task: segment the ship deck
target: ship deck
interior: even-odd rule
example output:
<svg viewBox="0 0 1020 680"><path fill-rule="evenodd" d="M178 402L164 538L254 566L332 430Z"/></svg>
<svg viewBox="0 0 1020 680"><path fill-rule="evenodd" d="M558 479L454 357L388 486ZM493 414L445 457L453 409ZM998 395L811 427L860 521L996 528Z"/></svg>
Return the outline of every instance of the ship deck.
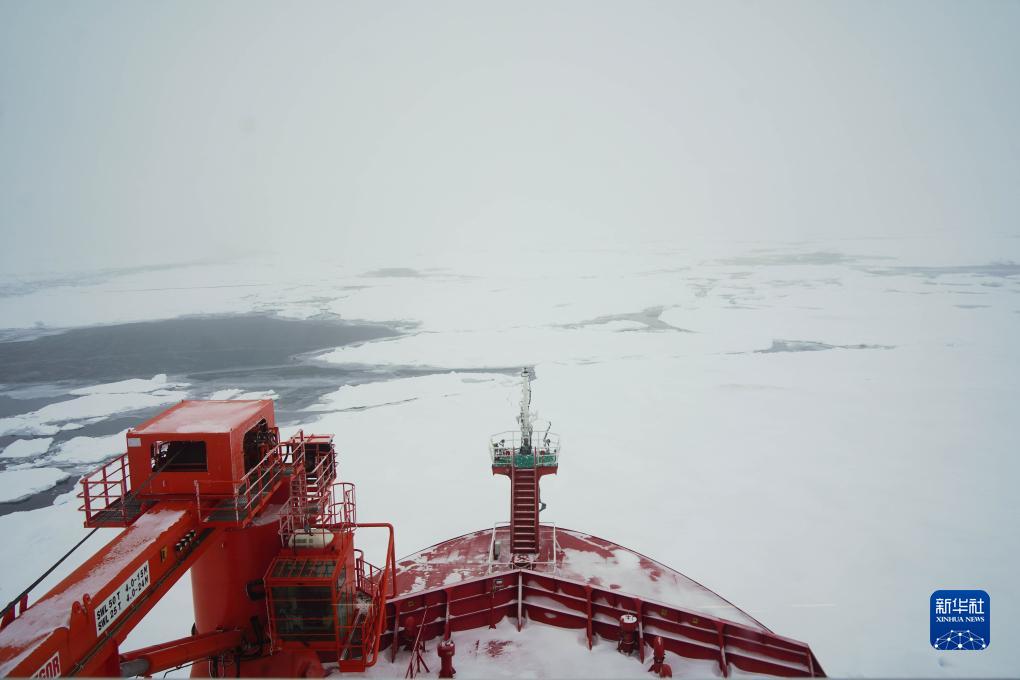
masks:
<svg viewBox="0 0 1020 680"><path fill-rule="evenodd" d="M581 583L671 605L766 632L771 632L751 616L706 587L669 567L620 545L585 533L544 524L540 526L541 551L526 569L549 574ZM397 596L436 589L511 569L509 550L509 526L498 526L469 533L432 546L398 561L396 583ZM499 556L493 556L496 543L499 547Z"/></svg>

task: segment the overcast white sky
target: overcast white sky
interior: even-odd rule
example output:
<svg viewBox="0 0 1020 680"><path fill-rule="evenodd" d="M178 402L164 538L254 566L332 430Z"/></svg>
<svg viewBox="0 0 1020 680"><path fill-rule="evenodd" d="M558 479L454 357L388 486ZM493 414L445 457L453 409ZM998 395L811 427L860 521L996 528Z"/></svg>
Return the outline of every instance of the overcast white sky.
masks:
<svg viewBox="0 0 1020 680"><path fill-rule="evenodd" d="M3 271L62 270L201 258L263 250L290 256L311 249L353 253L463 247L609 245L660 239L802 239L863 236L1016 234L1020 212L1020 2L820 3L526 3L4 2L0 3L0 260Z"/></svg>

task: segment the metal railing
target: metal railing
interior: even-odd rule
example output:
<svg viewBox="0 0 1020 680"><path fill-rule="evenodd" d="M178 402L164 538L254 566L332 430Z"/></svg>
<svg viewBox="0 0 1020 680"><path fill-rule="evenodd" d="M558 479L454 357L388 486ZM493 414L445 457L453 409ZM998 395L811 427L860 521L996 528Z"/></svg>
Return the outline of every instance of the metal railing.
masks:
<svg viewBox="0 0 1020 680"><path fill-rule="evenodd" d="M294 458L295 480L299 480L305 499L309 501L327 498L329 490L336 478L336 462L333 453L321 457L311 471L305 470L303 480L300 476L299 469L304 469L304 463L308 457L301 446L300 458ZM314 480L311 484L307 483L309 479Z"/></svg>
<svg viewBox="0 0 1020 680"><path fill-rule="evenodd" d="M521 433L517 431L507 431L490 436L489 452L493 467L504 467L508 466L529 468L539 466L558 466L558 461L560 450L560 439L558 434L536 431L532 437L530 453L521 453L522 440Z"/></svg>
<svg viewBox="0 0 1020 680"><path fill-rule="evenodd" d="M344 482L333 485L334 498L339 491L340 500L333 502L330 507L331 526L346 531L351 530L356 522L356 509L355 484L348 482Z"/></svg>
<svg viewBox="0 0 1020 680"><path fill-rule="evenodd" d="M100 521L104 523L116 524L118 519L125 525L135 518L128 518L126 501L130 487L130 472L127 452L81 478L82 490L76 496L83 501L78 511L84 511L87 526L92 526L93 521Z"/></svg>
<svg viewBox="0 0 1020 680"><path fill-rule="evenodd" d="M208 523L250 523L258 512L266 505L283 477L285 466L292 463L295 454L292 445L293 441L288 441L275 446L239 480L194 480L197 513L201 521Z"/></svg>
<svg viewBox="0 0 1020 680"><path fill-rule="evenodd" d="M303 503L300 497L292 495L285 510L281 515L279 531L282 545L288 548L302 548L293 538L298 535L321 536L320 542L309 541L307 547L321 546L331 542L335 534L352 532L356 521L356 510L355 487L354 483L345 482L335 484L327 490L323 502Z"/></svg>
<svg viewBox="0 0 1020 680"><path fill-rule="evenodd" d="M359 647L360 659L345 664L344 659L338 659L342 671L347 670L358 671L374 665L378 659L380 638L385 621L386 601L396 595L396 565L394 545L394 533L392 525L384 523L355 524L358 528L386 528L389 532L389 537L385 564L380 568L366 562L359 549L356 564L356 589L367 596L367 601L356 604L359 610L359 617L341 649L349 649L353 646ZM360 641L356 640L355 629L360 630Z"/></svg>

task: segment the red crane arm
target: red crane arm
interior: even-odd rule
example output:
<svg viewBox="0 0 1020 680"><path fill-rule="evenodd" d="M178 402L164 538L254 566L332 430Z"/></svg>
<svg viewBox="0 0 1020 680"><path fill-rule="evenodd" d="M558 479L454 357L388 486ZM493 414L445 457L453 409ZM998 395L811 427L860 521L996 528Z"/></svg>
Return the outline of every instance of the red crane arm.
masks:
<svg viewBox="0 0 1020 680"><path fill-rule="evenodd" d="M219 529L200 527L192 500L159 502L4 628L0 636L0 676L120 675L118 647L137 624L199 556Z"/></svg>

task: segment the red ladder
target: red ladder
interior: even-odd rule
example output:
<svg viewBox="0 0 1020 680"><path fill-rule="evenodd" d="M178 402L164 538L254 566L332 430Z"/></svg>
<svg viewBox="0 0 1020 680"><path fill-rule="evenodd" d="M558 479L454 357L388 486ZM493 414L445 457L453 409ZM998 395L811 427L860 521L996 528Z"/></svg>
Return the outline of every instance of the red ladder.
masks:
<svg viewBox="0 0 1020 680"><path fill-rule="evenodd" d="M513 467L511 475L511 554L539 553L538 532L539 528L538 509L537 477L535 468L521 468Z"/></svg>

